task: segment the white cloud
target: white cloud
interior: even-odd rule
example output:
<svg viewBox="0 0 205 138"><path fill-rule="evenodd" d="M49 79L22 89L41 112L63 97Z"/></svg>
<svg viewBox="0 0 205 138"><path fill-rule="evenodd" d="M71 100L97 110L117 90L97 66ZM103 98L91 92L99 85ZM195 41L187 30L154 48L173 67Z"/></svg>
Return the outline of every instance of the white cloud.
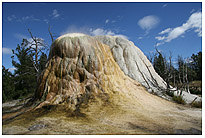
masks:
<svg viewBox="0 0 205 138"><path fill-rule="evenodd" d="M158 40L160 41L165 39L167 37L163 36L158 36L154 38Z"/></svg>
<svg viewBox="0 0 205 138"><path fill-rule="evenodd" d="M9 15L7 18L8 21L12 21L13 20Z"/></svg>
<svg viewBox="0 0 205 138"><path fill-rule="evenodd" d="M21 17L16 17L13 13L13 15L7 17L7 20L11 22L12 21L20 22L29 21L40 21L40 19L36 18L32 15L23 16Z"/></svg>
<svg viewBox="0 0 205 138"><path fill-rule="evenodd" d="M7 19L8 21L12 21L16 19L16 16L14 15L10 15L12 16L8 16Z"/></svg>
<svg viewBox="0 0 205 138"><path fill-rule="evenodd" d="M196 9L193 9L189 12L192 14L195 10Z"/></svg>
<svg viewBox="0 0 205 138"><path fill-rule="evenodd" d="M109 23L109 19L106 19L105 22L106 24Z"/></svg>
<svg viewBox="0 0 205 138"><path fill-rule="evenodd" d="M126 39L130 39L126 36L121 34L118 34L113 36L121 37Z"/></svg>
<svg viewBox="0 0 205 138"><path fill-rule="evenodd" d="M143 37L138 37L139 40L143 39Z"/></svg>
<svg viewBox="0 0 205 138"><path fill-rule="evenodd" d="M157 47L161 45L165 43L163 42L159 42L154 45Z"/></svg>
<svg viewBox="0 0 205 138"><path fill-rule="evenodd" d="M194 30L198 35L198 37L201 37L202 35L202 13L200 12L195 12L197 13L193 13L189 18L186 23L185 23L178 27L172 28L174 29L168 28L163 31L159 33L159 34L163 35L162 34L165 36L158 36L154 38L156 39L162 41L155 45L159 45L158 46L165 43L165 42L169 42L173 40L174 39L178 38L180 36L184 35L188 30L193 29L194 29ZM162 39L160 40L160 38L164 38Z"/></svg>
<svg viewBox="0 0 205 138"><path fill-rule="evenodd" d="M32 17L28 16L23 16L25 17L22 17L23 22L24 20L28 20Z"/></svg>
<svg viewBox="0 0 205 138"><path fill-rule="evenodd" d="M40 21L40 19L36 18L32 15L30 16L24 16L20 18L19 17L16 21L20 22L29 21Z"/></svg>
<svg viewBox="0 0 205 138"><path fill-rule="evenodd" d="M102 28L91 28L83 26L84 27L78 27L74 25L69 26L65 31L64 31L60 33L61 35L69 33L81 33L94 36L101 35L107 35L116 36L128 39L128 37L122 34L119 34L111 30L107 30Z"/></svg>
<svg viewBox="0 0 205 138"><path fill-rule="evenodd" d="M90 34L94 36L103 35L108 35L122 37L123 38L128 39L128 37L122 34L117 34L110 30L106 30L101 28L96 28L98 29L90 29Z"/></svg>
<svg viewBox="0 0 205 138"><path fill-rule="evenodd" d="M41 43L43 44L38 44L38 48L41 49L45 48L45 43L43 42L45 42L43 38L37 38L40 43ZM27 41L30 43L27 47L31 46L32 48L36 48L36 45L34 44L36 44L32 38L27 38Z"/></svg>
<svg viewBox="0 0 205 138"><path fill-rule="evenodd" d="M69 33L78 33L89 34L90 32L90 28L89 28L85 26L81 27L77 27L76 25L70 25L69 27L59 34L61 34L61 35Z"/></svg>
<svg viewBox="0 0 205 138"><path fill-rule="evenodd" d="M182 26L174 28L168 35L165 39L166 42L170 42L172 40L177 38L181 35L184 34L187 29L187 27L183 25Z"/></svg>
<svg viewBox="0 0 205 138"><path fill-rule="evenodd" d="M12 72L17 69L15 68L10 68L8 69L11 73Z"/></svg>
<svg viewBox="0 0 205 138"><path fill-rule="evenodd" d="M49 20L47 19L42 20L47 24L49 23Z"/></svg>
<svg viewBox="0 0 205 138"><path fill-rule="evenodd" d="M55 9L54 9L52 14L53 16L53 18L58 18L60 16L57 10Z"/></svg>
<svg viewBox="0 0 205 138"><path fill-rule="evenodd" d="M14 33L14 37L21 41L24 39L27 39L28 42L34 44L35 44L35 43L32 38L25 35L16 33L15 35ZM39 37L40 38L36 38L42 43L44 43L44 39ZM44 46L39 45L39 48L43 48ZM35 45L31 46L34 48L35 48Z"/></svg>
<svg viewBox="0 0 205 138"><path fill-rule="evenodd" d="M107 33L104 35L115 35L115 33L111 31L109 31L103 30Z"/></svg>
<svg viewBox="0 0 205 138"><path fill-rule="evenodd" d="M169 4L165 4L162 6L163 8L167 6Z"/></svg>
<svg viewBox="0 0 205 138"><path fill-rule="evenodd" d="M15 35L14 33L14 37L20 40L24 39L22 38L28 39L28 36L22 34L16 33Z"/></svg>
<svg viewBox="0 0 205 138"><path fill-rule="evenodd" d="M138 24L144 31L145 29L147 33L150 32L148 31L154 28L158 25L160 21L158 17L153 15L148 15L150 16L146 16L141 19L138 21Z"/></svg>
<svg viewBox="0 0 205 138"><path fill-rule="evenodd" d="M11 55L12 53L12 49L3 47L2 49L2 53L5 54Z"/></svg>
<svg viewBox="0 0 205 138"><path fill-rule="evenodd" d="M203 36L202 35L202 13L201 12L197 12L192 14L187 22L188 25L186 26L190 27L187 29L191 28L194 28L195 30L195 32L197 32L199 37Z"/></svg>
<svg viewBox="0 0 205 138"><path fill-rule="evenodd" d="M115 35L115 33L111 31L105 30L101 28L96 28L98 29L93 29L95 30L91 29L90 31L91 35L97 36L98 35Z"/></svg>
<svg viewBox="0 0 205 138"><path fill-rule="evenodd" d="M164 30L159 33L160 35L168 33L173 29L170 28L168 28Z"/></svg>

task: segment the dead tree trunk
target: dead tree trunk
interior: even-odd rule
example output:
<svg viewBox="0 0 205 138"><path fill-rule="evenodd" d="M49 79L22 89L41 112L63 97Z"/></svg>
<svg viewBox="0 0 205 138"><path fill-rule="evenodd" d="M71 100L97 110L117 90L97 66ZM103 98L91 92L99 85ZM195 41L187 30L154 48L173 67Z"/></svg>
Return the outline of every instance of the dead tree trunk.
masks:
<svg viewBox="0 0 205 138"><path fill-rule="evenodd" d="M174 87L176 87L176 83L175 76L175 70L173 70L173 75L174 83Z"/></svg>
<svg viewBox="0 0 205 138"><path fill-rule="evenodd" d="M183 88L186 92L186 88L185 75L185 71L184 62L183 65Z"/></svg>
<svg viewBox="0 0 205 138"><path fill-rule="evenodd" d="M31 57L32 63L33 61L33 66L35 70L36 74L36 80L37 82L40 74L39 67L39 57L40 57L39 55L42 51L43 50L47 49L47 45L45 44L43 39L39 38L35 37L37 36L34 37L30 29L28 29L28 31L30 35L32 40L30 41L27 40L28 46L30 50L28 51L34 55L34 57Z"/></svg>
<svg viewBox="0 0 205 138"><path fill-rule="evenodd" d="M51 29L49 25L48 30L49 34L51 38L52 42L54 42L54 37L58 37L54 35L55 34L51 32Z"/></svg>
<svg viewBox="0 0 205 138"><path fill-rule="evenodd" d="M187 86L187 92L190 93L189 86L188 76L187 67L187 62L186 64L186 73L185 77Z"/></svg>

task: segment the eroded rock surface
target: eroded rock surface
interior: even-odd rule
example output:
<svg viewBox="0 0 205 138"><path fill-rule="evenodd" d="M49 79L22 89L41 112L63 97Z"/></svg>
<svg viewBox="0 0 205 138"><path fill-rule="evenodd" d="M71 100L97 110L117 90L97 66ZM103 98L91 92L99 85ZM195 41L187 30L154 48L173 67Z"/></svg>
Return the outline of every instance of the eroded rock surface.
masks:
<svg viewBox="0 0 205 138"><path fill-rule="evenodd" d="M138 81L139 82L148 89L149 92L153 92L159 95L160 96L162 96L162 89L166 89L166 83L155 71L152 65L140 49L134 45L134 43L124 38L112 36L96 36L95 38L104 44L108 45L110 48L113 54L113 56L115 60L118 64L124 73L133 79Z"/></svg>
<svg viewBox="0 0 205 138"><path fill-rule="evenodd" d="M103 103L107 103L118 97L110 98L113 93L119 93L123 95L130 94L122 90L129 91L129 85L135 85L139 86L139 89L144 89L137 81L129 82L133 80L126 76L115 61L112 54L109 46L102 43L90 36L80 34L78 35L69 34L60 37L52 44L49 56L49 59L46 65L46 68L43 72L39 80L39 86L37 91L36 96L43 101L39 107L48 104L63 104L68 105L70 109L74 110L78 110L80 105L88 102L93 99L97 100L99 104Z"/></svg>

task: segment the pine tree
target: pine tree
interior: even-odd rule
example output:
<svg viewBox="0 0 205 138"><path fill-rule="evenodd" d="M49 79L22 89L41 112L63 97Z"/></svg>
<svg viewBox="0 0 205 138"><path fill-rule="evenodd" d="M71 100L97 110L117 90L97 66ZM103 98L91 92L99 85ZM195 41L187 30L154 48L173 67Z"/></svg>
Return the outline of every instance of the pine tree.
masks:
<svg viewBox="0 0 205 138"><path fill-rule="evenodd" d="M25 47L22 42L21 46L19 45L17 45L16 50L12 50L14 55L15 55L18 61L16 61L14 60L14 56L12 56L12 65L17 69L14 71L15 79L15 96L12 98L17 99L30 93L34 93L34 92L36 88L36 75L35 70L32 64L31 59L34 56L31 54L29 54L29 48Z"/></svg>
<svg viewBox="0 0 205 138"><path fill-rule="evenodd" d="M166 76L165 75L165 60L163 56L160 52L158 52L158 56L155 56L154 59L153 65L156 72L157 72L164 80Z"/></svg>
<svg viewBox="0 0 205 138"><path fill-rule="evenodd" d="M192 69L196 72L197 76L196 76L195 80L202 80L202 52L198 52L195 56L195 54L192 54L191 58L192 62L191 65Z"/></svg>
<svg viewBox="0 0 205 138"><path fill-rule="evenodd" d="M42 39L37 39L37 38L32 36L33 38L36 42L35 43L31 42L30 43L27 39L23 39L21 45L17 45L16 49L14 50L12 50L14 55L12 57L12 63L13 65L16 69L14 73L15 77L15 90L16 88L15 96L12 98L16 99L23 96L27 95L31 93L34 94L34 93L36 89L38 77L43 70L44 69L47 58L47 55L42 51L43 49L42 48L38 48L40 45L40 40ZM14 60L14 56L16 56L17 60L17 61ZM40 57L40 58L37 57L41 56Z"/></svg>
<svg viewBox="0 0 205 138"><path fill-rule="evenodd" d="M42 53L39 60L39 68L40 74L42 72L45 67L47 59L47 55L44 53Z"/></svg>
<svg viewBox="0 0 205 138"><path fill-rule="evenodd" d="M2 101L5 102L8 100L11 100L12 98L15 93L14 79L14 75L8 70L10 69L6 69L3 65L2 68Z"/></svg>

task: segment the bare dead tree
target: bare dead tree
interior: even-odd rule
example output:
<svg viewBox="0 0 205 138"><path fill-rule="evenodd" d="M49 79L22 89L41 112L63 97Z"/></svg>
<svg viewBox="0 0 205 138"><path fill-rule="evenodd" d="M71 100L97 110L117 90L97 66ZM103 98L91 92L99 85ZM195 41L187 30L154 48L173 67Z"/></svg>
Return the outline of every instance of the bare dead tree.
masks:
<svg viewBox="0 0 205 138"><path fill-rule="evenodd" d="M185 81L185 72L184 61L182 67L183 67L182 69L183 75L182 73L183 77L182 75L183 78L182 81L183 79L183 88L186 92Z"/></svg>
<svg viewBox="0 0 205 138"><path fill-rule="evenodd" d="M156 56L156 53L152 52L149 52L149 55L147 55L148 60L153 64L155 56Z"/></svg>
<svg viewBox="0 0 205 138"><path fill-rule="evenodd" d="M176 87L176 78L175 73L175 69L173 69L173 81L174 85L173 83L174 87Z"/></svg>
<svg viewBox="0 0 205 138"><path fill-rule="evenodd" d="M178 74L180 86L180 89L185 91L189 93L190 93L189 87L188 72L188 64L187 66L188 59L184 58L183 58L180 56L178 56L178 64L177 62L178 66Z"/></svg>
<svg viewBox="0 0 205 138"><path fill-rule="evenodd" d="M185 74L185 78L187 90L188 93L190 93L189 86L188 76L187 65L187 60L189 59L186 59L185 66L186 67Z"/></svg>
<svg viewBox="0 0 205 138"><path fill-rule="evenodd" d="M52 42L54 42L54 37L58 37L53 34L56 34L51 32L51 27L49 25L48 30L49 34L51 38Z"/></svg>
<svg viewBox="0 0 205 138"><path fill-rule="evenodd" d="M142 58L140 58L143 62L147 69L150 75L151 79L151 80L147 77L146 77L141 73L143 72L139 72L143 75L143 78L149 86L149 88L151 88L150 85L151 85L156 88L160 91L165 92L163 91L167 91L163 89L165 88L160 87L160 86L157 81L154 77L150 70L150 67L152 66L148 66ZM136 64L138 67L137 61ZM163 82L165 85L167 84ZM148 82L149 80L149 84ZM148 80L145 80L146 79Z"/></svg>
<svg viewBox="0 0 205 138"><path fill-rule="evenodd" d="M39 60L40 56L43 51L44 50L48 49L48 45L46 44L42 38L39 38L35 36L34 37L30 29L28 29L29 35L30 33L31 40L32 41L30 41L26 39L24 39L24 44L27 48L28 46L28 53L32 54L31 55L31 57L30 58L33 64L33 66L35 70L36 74L36 76L37 80L40 74L39 73Z"/></svg>
<svg viewBox="0 0 205 138"><path fill-rule="evenodd" d="M146 78L140 69L137 63L138 62L135 62L138 69L138 70L143 78L148 87L149 90L150 88L148 81L147 82Z"/></svg>
<svg viewBox="0 0 205 138"><path fill-rule="evenodd" d="M163 58L164 70L164 74L162 74L163 76L163 78L166 83L167 90L169 91L170 87L170 82L173 77L173 71L172 58L173 56L171 50L169 55L168 62L165 55L163 55L162 54L159 50L155 47L156 50L159 55L161 55L162 55Z"/></svg>
<svg viewBox="0 0 205 138"><path fill-rule="evenodd" d="M180 85L182 85L181 77L180 72L178 73L179 81Z"/></svg>
<svg viewBox="0 0 205 138"><path fill-rule="evenodd" d="M169 56L169 63L165 63L166 67L165 69L166 71L167 76L166 74L167 78L166 76L167 89L171 88L170 87L170 82L173 77L173 69L174 71L172 63L172 58L173 56L171 51L168 53L170 53Z"/></svg>
<svg viewBox="0 0 205 138"><path fill-rule="evenodd" d="M182 65L182 57L180 56L179 55L177 60L178 68L178 76L180 88L183 84L182 83L183 79L182 81L183 77L182 75L181 77L181 75L183 71L181 71Z"/></svg>

